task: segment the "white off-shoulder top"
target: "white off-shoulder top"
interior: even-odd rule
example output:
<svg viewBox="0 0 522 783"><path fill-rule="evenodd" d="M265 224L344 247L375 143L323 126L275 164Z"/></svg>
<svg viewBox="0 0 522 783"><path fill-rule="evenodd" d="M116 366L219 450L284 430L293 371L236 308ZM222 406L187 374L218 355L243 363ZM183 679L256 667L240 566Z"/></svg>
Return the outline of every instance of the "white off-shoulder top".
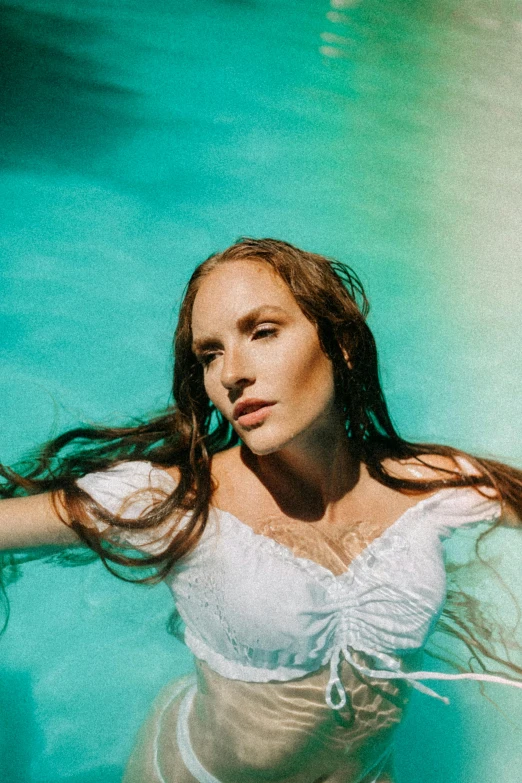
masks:
<svg viewBox="0 0 522 783"><path fill-rule="evenodd" d="M377 679L407 679L414 688L448 703L447 699L424 685L421 680L470 679L503 683L522 688L522 683L498 676L472 673L450 674L428 671L403 671L401 664L404 655L422 650L442 611L446 592L443 541L456 529L499 517L500 502L485 498L472 488L446 488L412 506L355 558L340 576L309 558L296 556L290 548L265 535L260 534L228 512L212 507L207 526L195 549L175 564L166 579L184 624L183 639L192 652L217 673L229 679L260 683L295 680L328 664L331 670L324 698L331 709L341 709L346 703L346 694L338 672L342 657L362 674ZM142 460L120 463L106 471L88 474L76 483L108 511L130 518L139 516L154 500L157 491L173 492L175 482L168 473ZM120 540L148 553L162 552L169 526L165 523L161 531L120 531ZM357 661L353 652L365 653L373 662L371 668Z"/></svg>

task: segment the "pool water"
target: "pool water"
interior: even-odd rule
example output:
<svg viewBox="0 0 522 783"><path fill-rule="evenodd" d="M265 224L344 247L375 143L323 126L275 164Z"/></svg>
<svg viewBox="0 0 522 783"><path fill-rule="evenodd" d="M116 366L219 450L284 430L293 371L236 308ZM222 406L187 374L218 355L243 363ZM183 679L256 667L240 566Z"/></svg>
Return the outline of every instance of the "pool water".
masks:
<svg viewBox="0 0 522 783"><path fill-rule="evenodd" d="M522 465L521 267L522 150L522 6L514 0L448 0L404 3L397 0L202 0L192 3L24 0L16 5L3 3L0 211L1 459L7 463L77 421L118 422L164 406L169 400L170 343L183 287L194 264L243 235L277 237L351 263L360 274L372 303L370 322L380 347L383 381L395 423L406 438L449 443ZM69 569L33 562L10 590L12 618L0 645L0 779L13 783L117 783L137 729L160 686L192 667L190 655L165 629L172 603L165 587L145 588L121 583L96 564ZM519 780L521 692L487 689L499 708L481 696L475 683L443 684L437 689L451 697L451 708L416 693L399 741L397 783L462 783Z"/></svg>

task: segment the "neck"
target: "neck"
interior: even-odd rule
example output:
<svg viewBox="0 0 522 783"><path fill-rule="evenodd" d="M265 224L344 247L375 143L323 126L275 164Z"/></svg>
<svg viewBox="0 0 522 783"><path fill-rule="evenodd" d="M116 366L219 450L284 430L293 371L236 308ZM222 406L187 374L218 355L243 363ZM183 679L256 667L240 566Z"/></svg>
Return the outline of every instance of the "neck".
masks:
<svg viewBox="0 0 522 783"><path fill-rule="evenodd" d="M294 443L269 455L256 455L242 447L242 454L244 462L257 476L265 486L283 512L289 516L312 520L326 518L334 507L358 482L360 475L360 461L347 435L344 425L341 421L339 426L335 426L313 438L309 438L306 443Z"/></svg>

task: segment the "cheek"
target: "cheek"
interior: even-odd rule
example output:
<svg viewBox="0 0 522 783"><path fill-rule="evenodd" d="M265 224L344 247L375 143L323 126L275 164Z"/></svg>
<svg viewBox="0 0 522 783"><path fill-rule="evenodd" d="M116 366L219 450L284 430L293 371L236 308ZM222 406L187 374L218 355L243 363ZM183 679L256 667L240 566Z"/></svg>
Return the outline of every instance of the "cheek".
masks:
<svg viewBox="0 0 522 783"><path fill-rule="evenodd" d="M212 403L220 410L220 401L218 395L218 385L215 381L212 376L212 370L205 372L203 379L205 392Z"/></svg>
<svg viewBox="0 0 522 783"><path fill-rule="evenodd" d="M314 351L303 351L296 355L301 357L298 364L294 365L293 384L296 391L311 397L311 403L315 402L321 405L328 402L334 398L335 392L333 366L319 347Z"/></svg>
<svg viewBox="0 0 522 783"><path fill-rule="evenodd" d="M311 382L316 383L328 388L333 385L333 367L331 362L318 345L315 350L308 355L306 363L307 371L310 378Z"/></svg>

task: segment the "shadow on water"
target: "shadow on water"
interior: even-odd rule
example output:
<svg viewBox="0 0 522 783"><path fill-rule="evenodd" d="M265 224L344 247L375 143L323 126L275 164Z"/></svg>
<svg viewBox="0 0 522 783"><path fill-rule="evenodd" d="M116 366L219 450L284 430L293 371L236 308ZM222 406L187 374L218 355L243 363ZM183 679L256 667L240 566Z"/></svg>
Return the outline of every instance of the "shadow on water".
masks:
<svg viewBox="0 0 522 783"><path fill-rule="evenodd" d="M123 78L112 61L110 68L101 55L106 48L114 50L118 44L110 40L110 28L101 22L43 10L28 10L0 2L2 21L0 29L1 68L0 73L0 100L2 107L2 120L0 124L0 166L20 168L45 165L54 168L70 164L80 158L83 172L89 171L89 157L93 152L117 146L122 136L130 131L130 114L139 96L138 92L122 85Z"/></svg>
<svg viewBox="0 0 522 783"><path fill-rule="evenodd" d="M45 740L36 719L36 707L33 697L31 678L27 673L10 673L2 672L0 683L0 780L11 783L25 783L31 779L30 773L32 760L35 754L41 751Z"/></svg>

